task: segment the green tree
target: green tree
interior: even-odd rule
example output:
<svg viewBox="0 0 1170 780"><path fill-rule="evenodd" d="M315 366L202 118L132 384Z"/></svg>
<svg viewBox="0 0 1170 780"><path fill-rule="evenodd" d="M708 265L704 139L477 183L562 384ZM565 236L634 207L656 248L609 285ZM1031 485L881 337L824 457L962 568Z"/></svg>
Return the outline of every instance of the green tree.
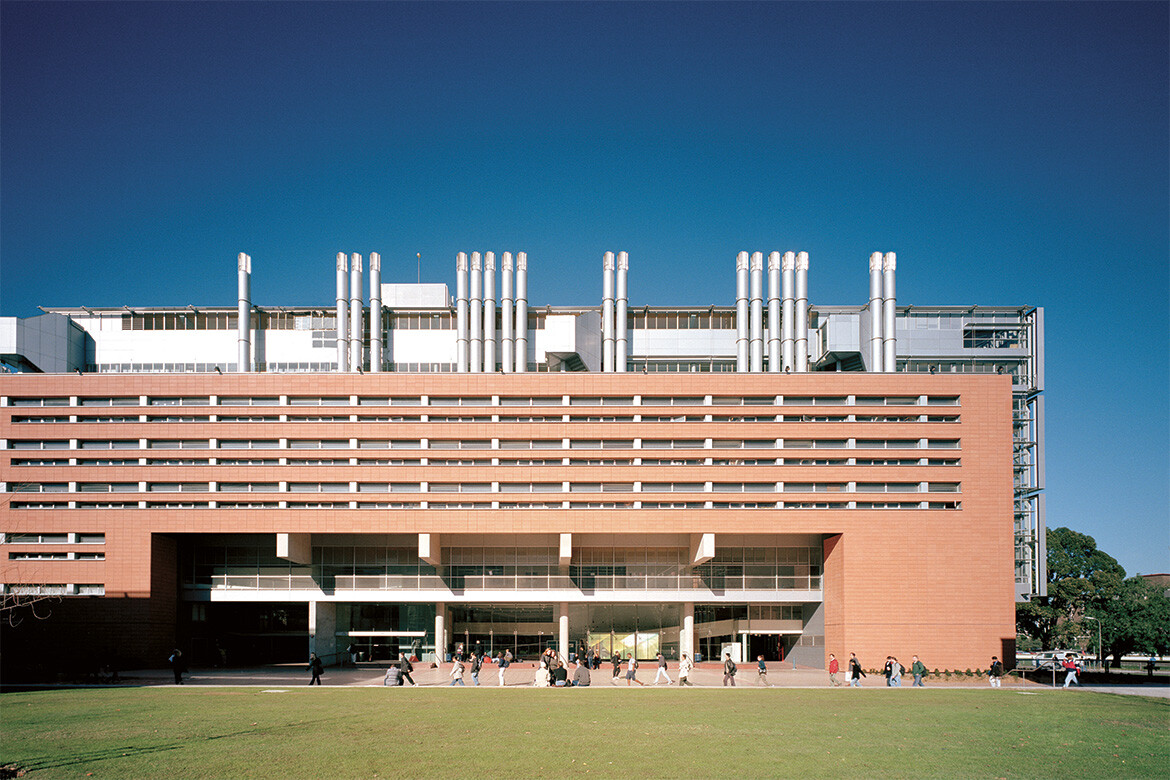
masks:
<svg viewBox="0 0 1170 780"><path fill-rule="evenodd" d="M1087 633L1080 625L1080 617L1091 607L1120 593L1125 576L1124 568L1112 557L1100 550L1092 537L1061 527L1047 531L1048 598L1017 604L1017 631L1038 641L1043 648L1053 649L1070 644L1074 638Z"/></svg>
<svg viewBox="0 0 1170 780"><path fill-rule="evenodd" d="M1152 653L1160 655L1170 652L1170 600L1165 595L1164 587L1151 585L1139 576L1125 579L1118 591L1096 601L1085 613L1100 620L1102 641L1107 654L1117 663L1123 655L1134 653Z"/></svg>

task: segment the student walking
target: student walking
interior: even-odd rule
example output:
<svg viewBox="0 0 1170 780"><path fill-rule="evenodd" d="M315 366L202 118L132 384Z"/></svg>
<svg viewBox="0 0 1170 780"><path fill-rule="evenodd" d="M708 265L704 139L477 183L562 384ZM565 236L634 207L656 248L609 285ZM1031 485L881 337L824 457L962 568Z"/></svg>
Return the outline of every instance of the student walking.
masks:
<svg viewBox="0 0 1170 780"><path fill-rule="evenodd" d="M639 664L635 657L633 652L631 652L628 659L627 666L626 677L627 687L629 687L631 683L636 683L641 686L645 684L638 680L637 681L636 675Z"/></svg>
<svg viewBox="0 0 1170 780"><path fill-rule="evenodd" d="M611 654L611 660L613 668L612 673L612 684L618 684L621 670L621 658L620 653L615 652Z"/></svg>
<svg viewBox="0 0 1170 780"><path fill-rule="evenodd" d="M757 665L758 685L766 687L772 687L767 681L767 668L763 654L757 656Z"/></svg>
<svg viewBox="0 0 1170 780"><path fill-rule="evenodd" d="M667 683L669 686L673 682L669 676L668 671L667 662L663 654L660 651L657 655L657 672L654 684L657 685L660 677L665 677Z"/></svg>
<svg viewBox="0 0 1170 780"><path fill-rule="evenodd" d="M474 651L470 656L470 672L473 682L476 687L480 685L478 677L482 666L482 658L480 654Z"/></svg>
<svg viewBox="0 0 1170 780"><path fill-rule="evenodd" d="M693 663L686 653L682 653L679 668L679 686L693 686L693 683L689 682L688 678L694 667Z"/></svg>
<svg viewBox="0 0 1170 780"><path fill-rule="evenodd" d="M913 674L914 680L912 687L924 687L922 679L927 673L926 667L915 654L912 658L913 664L912 662L911 673Z"/></svg>
<svg viewBox="0 0 1170 780"><path fill-rule="evenodd" d="M321 686L321 674L323 669L323 665L316 653L311 653L309 661L308 670L311 674L310 686L314 684Z"/></svg>
<svg viewBox="0 0 1170 780"><path fill-rule="evenodd" d="M890 687L901 687L902 674L904 670L904 668L897 659L896 657L891 656L891 666Z"/></svg>
<svg viewBox="0 0 1170 780"><path fill-rule="evenodd" d="M399 684L403 684L408 681L412 687L417 685L411 676L413 669L413 665L405 653L400 653L399 667L400 671L400 677L404 682Z"/></svg>
<svg viewBox="0 0 1170 780"><path fill-rule="evenodd" d="M724 666L723 687L729 686L736 687L735 676L737 672L737 668L729 653L724 653Z"/></svg>
<svg viewBox="0 0 1170 780"><path fill-rule="evenodd" d="M509 657L511 653L507 654L500 652L497 657L498 673L498 678L500 687L506 686L505 677L505 672L510 664Z"/></svg>
<svg viewBox="0 0 1170 780"><path fill-rule="evenodd" d="M457 684L466 687L463 679L465 668L464 663L460 660L454 660L449 675L452 679L450 685L453 686Z"/></svg>
<svg viewBox="0 0 1170 780"><path fill-rule="evenodd" d="M836 675L839 673L839 663L834 654L830 653L828 666L829 678L832 687L839 687L841 684Z"/></svg>
<svg viewBox="0 0 1170 780"><path fill-rule="evenodd" d="M862 668L860 663L856 657L855 653L851 653L849 664L849 678L851 687L861 687L860 678L867 676Z"/></svg>
<svg viewBox="0 0 1170 780"><path fill-rule="evenodd" d="M989 671L989 681L990 687L997 688L1001 688L1001 682L1004 671L1003 666L997 656L993 656Z"/></svg>
<svg viewBox="0 0 1170 780"><path fill-rule="evenodd" d="M1066 671L1066 678L1063 687L1068 688L1070 684L1074 684L1080 687L1078 676L1078 670L1075 662L1072 658L1072 654L1066 654L1064 661L1062 662L1062 666Z"/></svg>

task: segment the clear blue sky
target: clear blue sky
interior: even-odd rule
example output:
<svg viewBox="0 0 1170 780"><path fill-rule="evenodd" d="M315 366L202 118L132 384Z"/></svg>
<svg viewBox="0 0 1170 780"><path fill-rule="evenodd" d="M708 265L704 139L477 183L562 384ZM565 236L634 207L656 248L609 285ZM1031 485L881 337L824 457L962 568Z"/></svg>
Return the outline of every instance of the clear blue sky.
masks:
<svg viewBox="0 0 1170 780"><path fill-rule="evenodd" d="M0 11L0 312L27 317L38 305L233 304L237 251L254 257L253 298L259 304L329 304L336 251L381 252L385 281L414 281L416 251L423 254L422 280L453 283L454 255L459 250L527 251L532 304L596 304L600 299L600 256L606 250L629 250L631 304L733 304L735 252L804 249L811 254L810 300L819 304L864 303L870 251L899 253L899 303L1041 305L1047 309L1048 521L1090 534L1131 573L1170 571L1170 369L1170 181L1168 3L698 3L676 4L4 3Z"/></svg>

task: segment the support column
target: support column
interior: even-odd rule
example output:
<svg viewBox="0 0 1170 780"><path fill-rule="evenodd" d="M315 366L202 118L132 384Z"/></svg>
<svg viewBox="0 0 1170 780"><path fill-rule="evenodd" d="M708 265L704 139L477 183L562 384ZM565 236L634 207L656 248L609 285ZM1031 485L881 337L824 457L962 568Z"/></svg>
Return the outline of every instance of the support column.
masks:
<svg viewBox="0 0 1170 780"><path fill-rule="evenodd" d="M559 606L559 620L558 651L567 664L569 649L569 630L568 609L569 607L567 602L561 602Z"/></svg>
<svg viewBox="0 0 1170 780"><path fill-rule="evenodd" d="M445 659L445 652L448 645L445 621L446 613L446 605L442 602L436 603L435 626L436 663L441 666Z"/></svg>
<svg viewBox="0 0 1170 780"><path fill-rule="evenodd" d="M694 661L694 602L687 602L682 605L682 628L680 636L680 651L687 653L692 661Z"/></svg>
<svg viewBox="0 0 1170 780"><path fill-rule="evenodd" d="M329 666L337 663L336 631L336 604L328 601L309 601L309 652L316 652L324 665Z"/></svg>

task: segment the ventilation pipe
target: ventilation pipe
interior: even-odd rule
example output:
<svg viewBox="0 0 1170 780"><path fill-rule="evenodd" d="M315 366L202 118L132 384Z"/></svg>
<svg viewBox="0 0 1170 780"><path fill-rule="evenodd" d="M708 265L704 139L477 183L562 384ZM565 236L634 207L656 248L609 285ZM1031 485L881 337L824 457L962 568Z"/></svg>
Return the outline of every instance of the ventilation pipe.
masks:
<svg viewBox="0 0 1170 780"><path fill-rule="evenodd" d="M750 370L755 374L763 371L763 333L762 292L763 280L763 254L759 252L753 252L750 258Z"/></svg>
<svg viewBox="0 0 1170 780"><path fill-rule="evenodd" d="M602 361L601 368L602 372L614 372L614 280L615 256L613 252L607 251L603 257L603 292L602 315Z"/></svg>
<svg viewBox="0 0 1170 780"><path fill-rule="evenodd" d="M382 368L384 343L382 326L381 279L381 271L380 254L371 252L369 259L370 311L370 372L380 372Z"/></svg>
<svg viewBox="0 0 1170 780"><path fill-rule="evenodd" d="M251 312L250 289L251 259L248 254L240 252L238 256L238 311L237 315L238 333L238 349L237 372L249 372L251 368Z"/></svg>
<svg viewBox="0 0 1170 780"><path fill-rule="evenodd" d="M517 373L523 373L527 371L528 334L527 297L527 254L519 251L516 255L516 346L515 364Z"/></svg>
<svg viewBox="0 0 1170 780"><path fill-rule="evenodd" d="M794 298L796 255L791 251L784 253L782 260L783 297L782 307L782 348L783 368L786 373L794 370L795 362L795 303Z"/></svg>
<svg viewBox="0 0 1170 780"><path fill-rule="evenodd" d="M769 254L768 261L768 289L769 293L768 304L768 371L772 373L781 371L780 301L780 278L781 258L780 253L774 251Z"/></svg>
<svg viewBox="0 0 1170 780"><path fill-rule="evenodd" d="M868 365L871 372L881 372L884 366L883 355L883 326L882 275L883 254L875 251L871 256L869 262L869 303L868 310L871 334Z"/></svg>
<svg viewBox="0 0 1170 780"><path fill-rule="evenodd" d="M739 252L736 261L736 293L737 353L736 372L748 372L749 353L748 332L748 282L749 256L747 252Z"/></svg>
<svg viewBox="0 0 1170 780"><path fill-rule="evenodd" d="M885 253L883 264L883 360L882 371L892 373L896 371L896 341L895 280L896 256L894 252Z"/></svg>
<svg viewBox="0 0 1170 780"><path fill-rule="evenodd" d="M795 344L795 372L807 372L809 359L808 340L808 312L807 289L807 273L809 265L809 257L807 252L798 252L796 259L795 281L796 285L795 318L796 337Z"/></svg>
<svg viewBox="0 0 1170 780"><path fill-rule="evenodd" d="M336 341L338 372L344 372L348 370L348 260L346 253L338 252L336 259Z"/></svg>
<svg viewBox="0 0 1170 780"><path fill-rule="evenodd" d="M484 301L483 322L483 371L487 373L494 373L496 365L495 310L495 256L493 252L485 252L484 259L483 292Z"/></svg>
<svg viewBox="0 0 1170 780"><path fill-rule="evenodd" d="M511 252L504 252L501 259L502 271L502 299L501 322L502 328L501 365L503 373L512 373L514 365L514 312L513 289L513 260Z"/></svg>
<svg viewBox="0 0 1170 780"><path fill-rule="evenodd" d="M463 373L468 371L468 301L467 297L468 277L468 258L465 252L458 252L457 257L456 307L457 344L456 367L456 372Z"/></svg>
<svg viewBox="0 0 1170 780"><path fill-rule="evenodd" d="M470 258L470 300L469 304L470 316L469 343L470 350L469 359L469 370L473 373L481 372L483 360L483 344L482 321L483 312L482 289L482 261L480 252L472 252Z"/></svg>
<svg viewBox="0 0 1170 780"><path fill-rule="evenodd" d="M615 372L626 373L628 354L627 314L628 302L627 287L628 253L622 250L617 256L616 283L616 329Z"/></svg>
<svg viewBox="0 0 1170 780"><path fill-rule="evenodd" d="M350 370L360 372L363 365L363 311L362 288L362 256L354 252L351 256L350 271L351 276L350 283Z"/></svg>

